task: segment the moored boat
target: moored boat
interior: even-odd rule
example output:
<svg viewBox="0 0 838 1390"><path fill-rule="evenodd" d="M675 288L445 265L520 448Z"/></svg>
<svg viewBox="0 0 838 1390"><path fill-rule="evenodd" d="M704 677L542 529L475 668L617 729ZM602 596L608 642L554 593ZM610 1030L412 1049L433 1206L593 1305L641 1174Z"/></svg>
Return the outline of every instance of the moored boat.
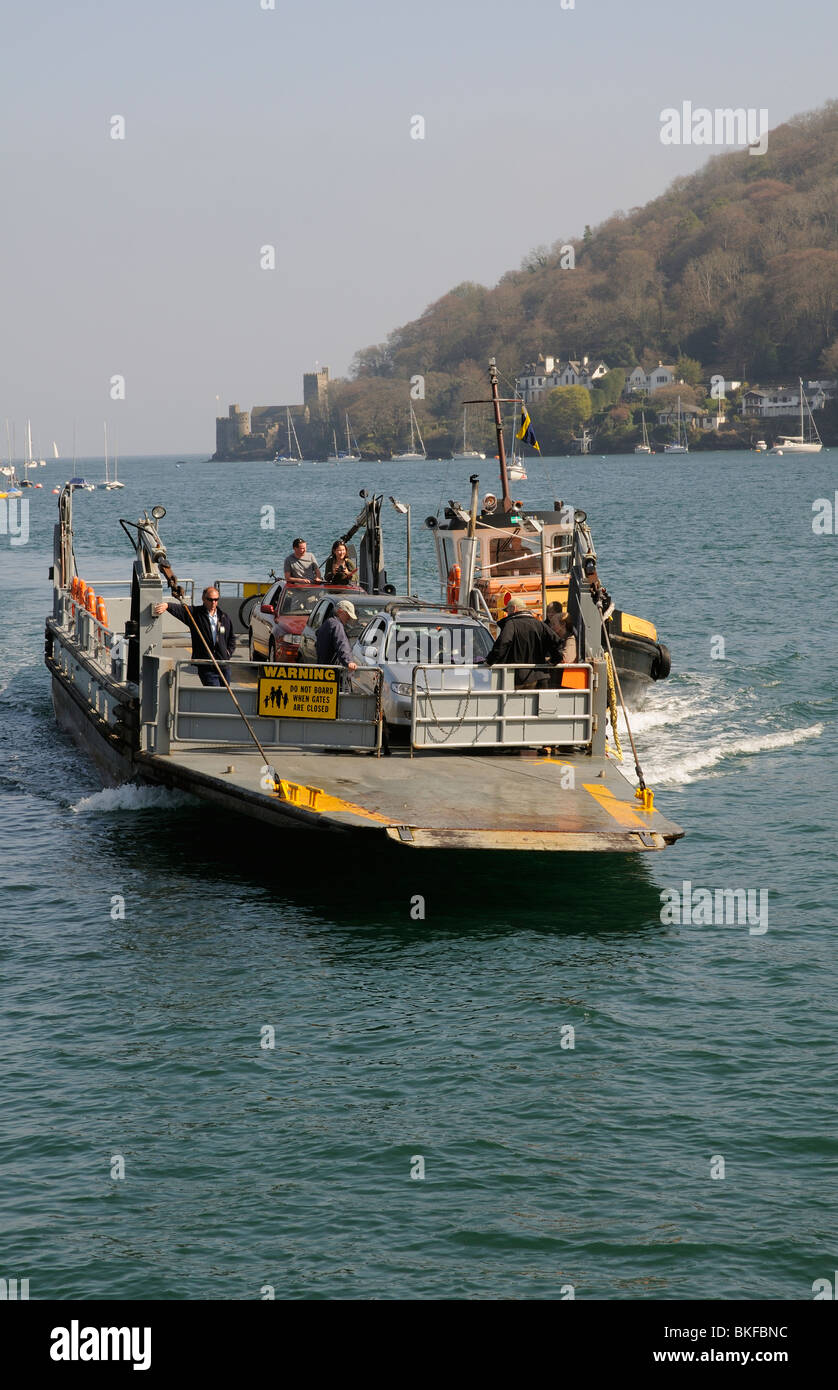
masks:
<svg viewBox="0 0 838 1390"><path fill-rule="evenodd" d="M810 454L819 453L823 446L813 415L804 391L802 379L799 379L800 434L796 435L780 435L770 452L776 455L783 455L787 453L802 454ZM807 414L804 422L804 408Z"/></svg>

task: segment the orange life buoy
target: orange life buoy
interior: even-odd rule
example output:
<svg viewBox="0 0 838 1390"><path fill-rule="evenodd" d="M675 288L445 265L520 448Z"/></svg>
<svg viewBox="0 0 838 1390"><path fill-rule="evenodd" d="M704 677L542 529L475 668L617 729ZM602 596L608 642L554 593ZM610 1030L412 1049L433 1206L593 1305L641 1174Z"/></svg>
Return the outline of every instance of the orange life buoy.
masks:
<svg viewBox="0 0 838 1390"><path fill-rule="evenodd" d="M96 597L92 587L87 586L84 605L88 612L95 616L96 604Z"/></svg>
<svg viewBox="0 0 838 1390"><path fill-rule="evenodd" d="M457 604L460 592L461 570L459 565L455 564L449 568L447 579L447 602L450 604Z"/></svg>
<svg viewBox="0 0 838 1390"><path fill-rule="evenodd" d="M103 597L99 596L96 600L95 609L95 614L97 621L101 623L104 627L108 627L108 618L107 609Z"/></svg>
<svg viewBox="0 0 838 1390"><path fill-rule="evenodd" d="M78 596L79 580L78 575L74 575L71 582L70 589L71 597L75 599Z"/></svg>

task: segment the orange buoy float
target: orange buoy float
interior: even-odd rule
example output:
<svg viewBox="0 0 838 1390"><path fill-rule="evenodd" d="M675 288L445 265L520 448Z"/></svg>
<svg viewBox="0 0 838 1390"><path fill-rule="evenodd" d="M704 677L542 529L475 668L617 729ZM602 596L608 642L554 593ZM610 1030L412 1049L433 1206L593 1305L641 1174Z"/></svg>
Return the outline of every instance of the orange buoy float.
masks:
<svg viewBox="0 0 838 1390"><path fill-rule="evenodd" d="M96 596L91 586L87 586L85 596L85 609L92 614L91 615L95 616L96 610Z"/></svg>
<svg viewBox="0 0 838 1390"><path fill-rule="evenodd" d="M98 622L106 628L108 625L108 617L107 610L103 596L98 596L95 602L95 615Z"/></svg>

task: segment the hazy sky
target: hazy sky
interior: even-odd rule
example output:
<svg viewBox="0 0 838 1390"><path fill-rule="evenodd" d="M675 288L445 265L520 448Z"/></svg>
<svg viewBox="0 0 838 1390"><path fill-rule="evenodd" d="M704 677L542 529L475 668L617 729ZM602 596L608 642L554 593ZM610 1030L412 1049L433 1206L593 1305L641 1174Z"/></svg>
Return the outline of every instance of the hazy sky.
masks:
<svg viewBox="0 0 838 1390"><path fill-rule="evenodd" d="M214 450L214 417L235 400L244 406L301 400L301 374L319 362L344 375L356 349L378 341L463 279L492 284L536 245L575 235L614 211L642 204L718 150L660 144L660 111L681 104L768 108L770 127L837 96L838 6L834 0L706 0L701 6L664 0L534 0L516 6L491 0L364 0L302 4L265 0L24 0L0 5L0 166L2 173L0 416L16 422L19 453L27 415L44 452L52 438L68 453L77 418L79 454L101 452L102 419L118 430L120 453ZM125 376L126 400L110 400L110 378ZM259 268L263 245L276 247L276 269ZM112 116L125 117L125 140L110 138ZM414 115L425 117L425 140L410 138Z"/></svg>

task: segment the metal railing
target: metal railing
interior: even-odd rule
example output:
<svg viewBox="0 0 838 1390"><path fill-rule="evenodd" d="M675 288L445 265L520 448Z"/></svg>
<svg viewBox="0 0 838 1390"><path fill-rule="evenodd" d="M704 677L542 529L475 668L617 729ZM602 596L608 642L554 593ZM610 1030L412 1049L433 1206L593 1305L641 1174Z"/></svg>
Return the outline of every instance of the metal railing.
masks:
<svg viewBox="0 0 838 1390"><path fill-rule="evenodd" d="M592 737L593 668L588 662L554 667L531 662L505 665L470 667L446 665L427 665L414 667L412 687L411 747L415 749L431 748L472 748L529 747L590 744ZM544 675L556 684L515 685L515 671L537 672L536 681ZM584 686L573 688L557 684L565 673L583 673Z"/></svg>
<svg viewBox="0 0 838 1390"><path fill-rule="evenodd" d="M382 674L379 668L364 668L365 683L363 687L340 667L286 666L282 664L233 660L219 663L258 739L266 748L290 747L382 753L381 686ZM165 675L171 686L168 721L171 744L242 745L250 743L247 730L227 691L222 685L203 685L200 681L201 670L216 671L212 661L180 660ZM270 710L265 708L269 694L273 693ZM313 672L330 672L328 679ZM294 673L278 676L280 670Z"/></svg>

